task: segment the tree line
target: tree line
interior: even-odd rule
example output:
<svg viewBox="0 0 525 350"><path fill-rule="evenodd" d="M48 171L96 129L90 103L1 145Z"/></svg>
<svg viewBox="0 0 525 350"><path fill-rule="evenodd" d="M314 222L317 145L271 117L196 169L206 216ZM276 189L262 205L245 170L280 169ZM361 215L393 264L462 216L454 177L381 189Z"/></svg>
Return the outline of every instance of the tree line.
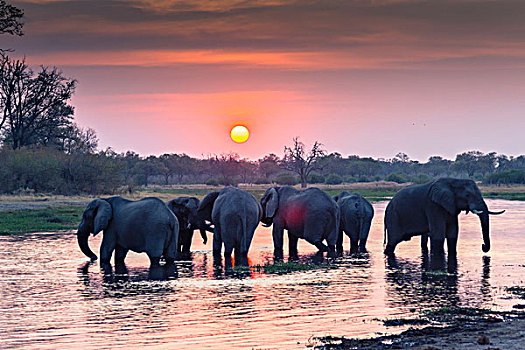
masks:
<svg viewBox="0 0 525 350"><path fill-rule="evenodd" d="M224 154L202 158L195 158L182 153L143 157L134 152L117 153L110 149L96 151L96 139L87 145L81 143L66 152L59 147L37 145L15 149L3 145L0 151L0 193L16 193L22 191L30 191L63 194L99 194L131 191L138 186L200 184L215 186L246 184L267 184L294 185L302 182L298 171L307 171L292 167L285 153L282 158L272 153L256 161L243 158L234 153ZM491 153L485 154L475 150L457 155L454 161L435 156L424 163L409 159L403 152L390 159L376 159L354 155L344 157L335 152L315 158L305 182L311 184L334 184L385 180L400 183L423 183L439 177L456 177L469 178L491 184L525 184L525 156L513 157Z"/></svg>
<svg viewBox="0 0 525 350"><path fill-rule="evenodd" d="M64 194L88 193L93 194L113 193L123 190L131 190L137 186L205 183L209 185L266 184L274 183L283 185L332 184L386 180L400 183L409 182L420 183L444 176L466 177L493 184L525 183L525 156L510 157L493 152L485 154L476 150L458 154L454 161L437 156L430 157L425 164L411 159L405 154L399 153L391 159L376 159L351 155L344 157L338 153L327 153L317 140L309 150L297 137L290 146L284 146L283 155L269 154L258 160L249 160L234 153L215 155L202 159L192 157L183 153L175 153L144 157L134 152L116 153L112 149L98 150L98 140L94 130L80 128L74 121L74 108L70 102L77 84L75 79L67 77L56 67L41 66L37 69L31 68L24 59L10 57L13 50L0 47L0 193L15 193L21 191L31 191ZM0 0L0 35L23 35L23 11Z"/></svg>

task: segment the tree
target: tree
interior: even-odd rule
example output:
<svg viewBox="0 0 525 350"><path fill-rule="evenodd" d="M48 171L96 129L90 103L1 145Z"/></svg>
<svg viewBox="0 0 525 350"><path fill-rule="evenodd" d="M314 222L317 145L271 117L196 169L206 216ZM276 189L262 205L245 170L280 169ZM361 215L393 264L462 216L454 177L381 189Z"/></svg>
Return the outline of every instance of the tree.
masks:
<svg viewBox="0 0 525 350"><path fill-rule="evenodd" d="M272 153L265 156L258 161L258 170L259 176L269 179L274 175L278 174L281 170L279 166L279 161L280 163L279 157Z"/></svg>
<svg viewBox="0 0 525 350"><path fill-rule="evenodd" d="M300 177L301 183L301 188L307 188L307 177L313 170L317 170L318 168L316 163L320 157L324 156L326 152L322 148L322 144L317 141L315 141L310 151L306 153L304 144L296 138L293 138L293 146L291 147L284 146L284 156L281 165L284 169L297 173Z"/></svg>
<svg viewBox="0 0 525 350"><path fill-rule="evenodd" d="M473 177L477 173L484 175L488 173L492 173L495 169L496 161L496 153L494 152L485 155L485 154L479 151L470 151L457 155L453 167L458 171L467 173L469 177Z"/></svg>
<svg viewBox="0 0 525 350"><path fill-rule="evenodd" d="M24 14L22 10L12 5L7 4L4 0L0 0L0 34L5 34L16 35L20 36L23 35L22 28L23 24L21 20Z"/></svg>
<svg viewBox="0 0 525 350"><path fill-rule="evenodd" d="M26 65L25 60L12 60L6 55L2 54L0 64L0 110L2 114L0 118L0 129L5 123L4 136L4 141L10 144L14 150L29 145L42 145L55 144L67 134L72 124L74 109L68 102L71 98L76 86L76 80L67 78L55 67L46 67L42 66L40 71L36 74Z"/></svg>
<svg viewBox="0 0 525 350"><path fill-rule="evenodd" d="M56 147L60 150L68 154L78 153L82 153L86 154L91 153L95 153L96 149L98 145L98 139L95 130L90 128L84 129L79 127L75 124L70 125L72 126L67 127L61 138L57 138L56 141L57 142Z"/></svg>

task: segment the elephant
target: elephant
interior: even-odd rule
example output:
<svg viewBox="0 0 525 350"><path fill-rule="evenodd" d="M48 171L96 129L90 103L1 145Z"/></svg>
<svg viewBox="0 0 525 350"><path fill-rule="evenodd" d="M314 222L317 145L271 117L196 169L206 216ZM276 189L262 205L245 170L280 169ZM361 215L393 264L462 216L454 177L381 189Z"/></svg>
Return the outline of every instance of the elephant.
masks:
<svg viewBox="0 0 525 350"><path fill-rule="evenodd" d="M159 266L161 257L165 258L166 264L172 264L177 256L177 248L179 232L179 224L177 218L160 199L153 197L144 198L137 201L131 201L118 196L108 198L96 199L89 203L83 213L81 222L78 228L77 237L80 250L94 262L98 257L91 251L88 245L89 234L97 235L100 231L104 231L103 237L100 249L100 258L101 266L109 266L111 257L115 250L115 265L124 264L124 260L129 250L139 253L144 252L149 256L151 266Z"/></svg>
<svg viewBox="0 0 525 350"><path fill-rule="evenodd" d="M374 214L373 206L364 197L357 193L352 194L346 191L342 191L341 193L333 197L339 207L340 219L338 239L336 249L338 254L343 254L343 230L350 239L350 254L363 253L367 253L366 244Z"/></svg>
<svg viewBox="0 0 525 350"><path fill-rule="evenodd" d="M444 242L446 237L448 250L448 270L453 271L457 253L456 248L458 236L458 215L463 210L467 213L472 212L479 216L482 230L483 241L482 248L483 252L488 252L491 247L489 232L489 214L496 215L502 214L505 210L498 212L490 211L483 199L480 191L474 181L465 179L442 178L423 184L409 186L397 192L387 206L384 219L385 237L386 246L384 253L388 255L393 254L397 244L402 241L409 240L416 235L423 235L422 246L426 244L426 237L430 237L431 245L431 257L444 254Z"/></svg>
<svg viewBox="0 0 525 350"><path fill-rule="evenodd" d="M335 257L335 247L339 231L339 212L336 202L327 194L318 188L311 188L301 191L289 186L268 188L261 200L263 215L261 221L266 228L273 224L272 232L274 247L274 259L283 260L283 238L284 230L288 230L289 244L289 259L294 260L298 259L297 247L298 239L302 238L319 249L319 253L328 252L330 257ZM327 245L322 243L326 239Z"/></svg>
<svg viewBox="0 0 525 350"><path fill-rule="evenodd" d="M192 197L179 197L172 200L167 203L168 208L174 213L178 220L180 225L179 238L177 250L179 254L189 255L190 251L194 230L198 229L205 245L207 241L206 229L212 232L214 231L207 225L198 221L197 212L200 203L199 199Z"/></svg>
<svg viewBox="0 0 525 350"><path fill-rule="evenodd" d="M254 233L262 215L262 209L255 197L248 192L232 187L226 187L219 191L209 193L201 202L197 211L197 215L201 223L207 221L211 222L214 226L213 247L213 251L214 259L216 263L220 262L221 257L222 243L225 247L224 254L226 268L231 268L231 253L235 248L235 265L241 265L248 266L248 253Z"/></svg>

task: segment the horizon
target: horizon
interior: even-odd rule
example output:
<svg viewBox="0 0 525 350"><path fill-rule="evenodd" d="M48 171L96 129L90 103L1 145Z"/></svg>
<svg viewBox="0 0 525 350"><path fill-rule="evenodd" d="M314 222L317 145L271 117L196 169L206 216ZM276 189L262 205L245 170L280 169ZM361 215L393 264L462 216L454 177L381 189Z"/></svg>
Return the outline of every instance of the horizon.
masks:
<svg viewBox="0 0 525 350"><path fill-rule="evenodd" d="M316 141L321 142L328 153L387 159L402 151L413 160L423 162L436 155L453 160L455 155L472 150L516 156L524 153L519 141L524 126L525 82L525 3L516 0L440 1L307 1L278 0L263 4L257 1L114 1L26 0L9 2L24 10L24 37L4 37L5 46L16 50L11 55L24 56L31 65L57 66L67 76L79 81L72 103L75 108L75 120L82 127L95 129L101 150L110 147L117 152L134 151L142 156L184 152L193 157L234 152L245 158L255 160L271 153L282 156L283 148L298 136L308 149ZM230 129L237 124L246 125L251 137L242 145L230 140Z"/></svg>

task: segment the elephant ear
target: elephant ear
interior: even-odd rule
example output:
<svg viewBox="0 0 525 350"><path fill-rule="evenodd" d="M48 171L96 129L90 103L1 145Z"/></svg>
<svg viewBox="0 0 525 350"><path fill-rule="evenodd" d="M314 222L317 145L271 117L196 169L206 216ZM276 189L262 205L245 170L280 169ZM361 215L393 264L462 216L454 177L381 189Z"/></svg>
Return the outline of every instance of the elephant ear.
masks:
<svg viewBox="0 0 525 350"><path fill-rule="evenodd" d="M442 207L449 213L452 215L456 215L455 196L452 190L450 185L446 182L438 180L431 186L430 193L430 199L434 202L438 204Z"/></svg>
<svg viewBox="0 0 525 350"><path fill-rule="evenodd" d="M219 195L219 192L215 191L217 192L212 192L207 195L200 203L198 209L199 216L200 215L202 215L205 220L207 220L211 221L211 217L213 206L215 201Z"/></svg>
<svg viewBox="0 0 525 350"><path fill-rule="evenodd" d="M108 226L109 222L112 217L112 208L110 204L106 201L101 199L97 199L93 202L96 202L96 212L94 220L94 230L93 234L96 235L101 231L105 230Z"/></svg>
<svg viewBox="0 0 525 350"><path fill-rule="evenodd" d="M273 218L278 208L278 204L279 198L278 194L274 187L269 190L269 191L265 201L264 207L266 215L266 217Z"/></svg>
<svg viewBox="0 0 525 350"><path fill-rule="evenodd" d="M177 199L173 199L175 200L171 200L168 204L168 207L174 214L185 215L187 214L188 210L187 210L185 202L183 200L182 202Z"/></svg>

